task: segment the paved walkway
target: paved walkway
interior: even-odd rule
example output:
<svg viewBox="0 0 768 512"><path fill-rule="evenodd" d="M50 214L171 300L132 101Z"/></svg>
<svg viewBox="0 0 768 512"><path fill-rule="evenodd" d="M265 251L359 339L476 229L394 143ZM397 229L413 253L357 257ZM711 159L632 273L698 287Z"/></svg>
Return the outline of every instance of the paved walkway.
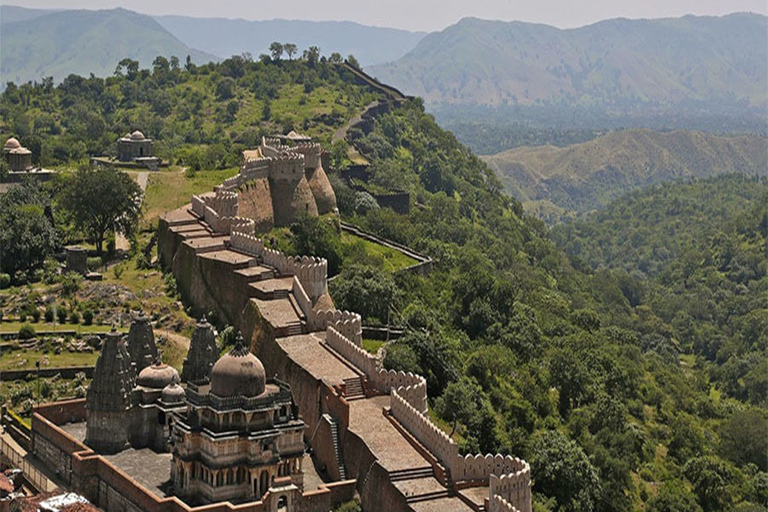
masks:
<svg viewBox="0 0 768 512"><path fill-rule="evenodd" d="M117 250L128 251L130 250L130 243L128 239L121 233L116 233L115 245ZM136 173L136 180L141 189L142 196L142 200L147 187L148 179L149 172L145 171L140 172Z"/></svg>

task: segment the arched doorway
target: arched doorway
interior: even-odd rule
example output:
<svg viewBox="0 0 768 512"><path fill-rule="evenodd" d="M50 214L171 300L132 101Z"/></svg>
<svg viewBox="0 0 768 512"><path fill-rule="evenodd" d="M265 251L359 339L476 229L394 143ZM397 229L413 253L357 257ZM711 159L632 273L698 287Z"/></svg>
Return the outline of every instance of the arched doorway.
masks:
<svg viewBox="0 0 768 512"><path fill-rule="evenodd" d="M262 495L268 490L269 486L269 476L267 471L263 471L260 476L260 493L259 498Z"/></svg>
<svg viewBox="0 0 768 512"><path fill-rule="evenodd" d="M287 510L287 497L285 496L281 496L278 500L277 504L277 508L278 512L286 512Z"/></svg>

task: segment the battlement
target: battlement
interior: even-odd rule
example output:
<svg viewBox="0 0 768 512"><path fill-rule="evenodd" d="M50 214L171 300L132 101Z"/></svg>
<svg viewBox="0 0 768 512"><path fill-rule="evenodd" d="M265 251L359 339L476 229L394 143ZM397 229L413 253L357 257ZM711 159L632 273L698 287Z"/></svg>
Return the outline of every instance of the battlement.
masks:
<svg viewBox="0 0 768 512"><path fill-rule="evenodd" d="M451 439L425 415L419 412L401 393L399 389L393 389L391 393L391 413L407 430L448 468L454 481L476 481L489 482L489 498L492 503L497 495L519 512L531 512L531 496L530 465L523 460L509 456L495 455L469 455L462 457L455 442Z"/></svg>
<svg viewBox="0 0 768 512"><path fill-rule="evenodd" d="M274 268L282 275L292 275L300 282L303 289L307 292L310 299L314 301L327 292L327 259L310 256L288 256L281 252L266 247L263 240L253 235L253 229L247 232L236 229L231 232L230 243L231 249L261 258L264 263Z"/></svg>

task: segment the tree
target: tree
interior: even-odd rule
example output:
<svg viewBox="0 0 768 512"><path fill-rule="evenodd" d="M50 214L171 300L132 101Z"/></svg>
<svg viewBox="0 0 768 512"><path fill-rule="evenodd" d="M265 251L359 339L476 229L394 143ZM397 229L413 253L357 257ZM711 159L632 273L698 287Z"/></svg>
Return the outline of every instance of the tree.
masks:
<svg viewBox="0 0 768 512"><path fill-rule="evenodd" d="M365 320L374 320L384 325L387 321L389 308L397 306L402 295L390 273L379 270L369 266L349 265L344 268L339 277L331 282L331 291L338 308L358 312Z"/></svg>
<svg viewBox="0 0 768 512"><path fill-rule="evenodd" d="M730 495L727 491L727 487L734 476L731 470L726 463L716 457L698 457L688 461L685 465L683 471L686 477L690 481L702 507L706 512L726 509L730 499Z"/></svg>
<svg viewBox="0 0 768 512"><path fill-rule="evenodd" d="M596 469L582 449L574 441L557 431L547 431L537 435L533 443L530 463L537 490L547 496L555 498L559 510L570 512L593 510L597 504L601 491L600 483Z"/></svg>
<svg viewBox="0 0 768 512"><path fill-rule="evenodd" d="M269 47L270 54L273 61L279 61L284 51L284 47L281 43L277 42L272 42Z"/></svg>
<svg viewBox="0 0 768 512"><path fill-rule="evenodd" d="M0 270L14 277L18 271L27 272L41 266L46 257L52 253L57 244L57 238L52 222L46 214L44 203L40 192L34 184L29 183L13 188L0 198Z"/></svg>
<svg viewBox="0 0 768 512"><path fill-rule="evenodd" d="M103 242L109 232L121 232L128 236L132 235L140 216L140 203L141 189L129 176L113 168L95 170L88 168L80 168L64 187L60 201L77 228L86 234L96 245L97 254L101 255L103 250Z"/></svg>
<svg viewBox="0 0 768 512"><path fill-rule="evenodd" d="M701 512L701 508L697 502L695 497L684 486L665 483L660 488L658 494L649 501L647 510L650 512Z"/></svg>
<svg viewBox="0 0 768 512"><path fill-rule="evenodd" d="M297 52L297 47L295 44L291 43L285 43L283 46L284 51L288 56L290 61L291 60L292 60L293 55Z"/></svg>
<svg viewBox="0 0 768 512"><path fill-rule="evenodd" d="M235 80L231 77L225 76L220 79L216 84L216 94L219 99L231 99L234 95L234 91L236 84Z"/></svg>
<svg viewBox="0 0 768 512"><path fill-rule="evenodd" d="M343 58L341 54L337 52L333 52L335 53L332 53L329 59L330 62L334 64L338 64L342 62Z"/></svg>
<svg viewBox="0 0 768 512"><path fill-rule="evenodd" d="M352 66L358 69L361 69L360 65L356 58L355 59L354 55L350 54L347 58L347 62Z"/></svg>
<svg viewBox="0 0 768 512"><path fill-rule="evenodd" d="M304 51L303 56L307 61L309 66L312 68L316 67L319 59L320 53L319 47L315 46L311 46L306 50Z"/></svg>
<svg viewBox="0 0 768 512"><path fill-rule="evenodd" d="M720 430L721 452L724 457L739 465L753 463L762 471L768 471L768 438L765 434L768 430L768 421L763 413L753 410L736 411L730 419L722 425Z"/></svg>
<svg viewBox="0 0 768 512"><path fill-rule="evenodd" d="M477 397L482 391L474 381L466 377L463 377L458 381L448 384L443 395L437 402L437 410L442 418L451 423L452 427L449 437L452 437L459 422L467 426L478 412Z"/></svg>

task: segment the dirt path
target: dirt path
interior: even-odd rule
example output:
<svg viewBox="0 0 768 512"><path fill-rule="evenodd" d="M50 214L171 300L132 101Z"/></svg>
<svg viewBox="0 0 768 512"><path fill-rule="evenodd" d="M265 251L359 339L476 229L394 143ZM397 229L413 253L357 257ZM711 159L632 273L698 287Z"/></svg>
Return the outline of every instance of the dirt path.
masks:
<svg viewBox="0 0 768 512"><path fill-rule="evenodd" d="M142 194L142 200L146 190L148 179L149 172L144 171L136 173L136 183L140 186ZM126 251L126 252L130 250L130 243L128 239L121 233L116 233L116 249L119 250Z"/></svg>

